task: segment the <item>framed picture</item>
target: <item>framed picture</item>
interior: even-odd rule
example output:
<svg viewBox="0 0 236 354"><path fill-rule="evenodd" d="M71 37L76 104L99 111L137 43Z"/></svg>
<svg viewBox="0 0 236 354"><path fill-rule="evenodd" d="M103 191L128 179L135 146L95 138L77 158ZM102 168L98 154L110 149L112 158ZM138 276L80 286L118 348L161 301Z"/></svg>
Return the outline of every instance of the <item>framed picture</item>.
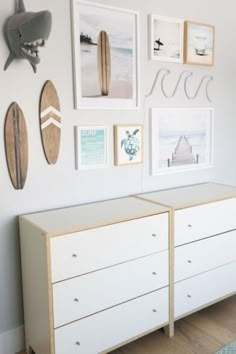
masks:
<svg viewBox="0 0 236 354"><path fill-rule="evenodd" d="M183 63L183 35L184 21L179 19L164 17L156 15L150 15L150 56L152 60L164 61L180 63Z"/></svg>
<svg viewBox="0 0 236 354"><path fill-rule="evenodd" d="M103 126L75 126L75 145L76 157L75 164L76 169L90 169L103 168L108 166L108 153L107 132L108 128Z"/></svg>
<svg viewBox="0 0 236 354"><path fill-rule="evenodd" d="M117 166L124 165L128 165L139 164L143 162L143 125L117 125L114 129L115 137L114 141L115 145L114 152L115 150L115 165Z"/></svg>
<svg viewBox="0 0 236 354"><path fill-rule="evenodd" d="M192 64L210 66L214 65L214 36L215 30L214 26L210 25L204 24L188 21L186 21L185 24L184 45L185 49L184 56L184 62L187 64Z"/></svg>
<svg viewBox="0 0 236 354"><path fill-rule="evenodd" d="M213 109L209 108L182 108L170 109L164 108L160 109L152 108L151 127L151 174L156 175L164 173L184 171L194 169L208 168L212 166L213 152Z"/></svg>
<svg viewBox="0 0 236 354"><path fill-rule="evenodd" d="M72 0L73 4L73 20L74 64L75 104L76 108L92 108L133 109L138 107L138 18L138 13L122 9L94 3L78 0Z"/></svg>

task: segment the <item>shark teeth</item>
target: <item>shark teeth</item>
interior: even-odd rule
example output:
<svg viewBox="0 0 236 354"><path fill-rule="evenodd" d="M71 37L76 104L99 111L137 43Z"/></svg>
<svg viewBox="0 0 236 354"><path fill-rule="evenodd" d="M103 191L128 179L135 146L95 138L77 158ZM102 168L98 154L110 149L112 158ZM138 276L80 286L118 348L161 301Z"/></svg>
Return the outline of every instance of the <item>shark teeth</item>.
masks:
<svg viewBox="0 0 236 354"><path fill-rule="evenodd" d="M41 46L45 44L45 43L44 39L41 38L34 41L30 42L25 42L24 45L27 46L33 46L33 47L37 46Z"/></svg>
<svg viewBox="0 0 236 354"><path fill-rule="evenodd" d="M38 56L38 52L36 51L32 51L29 49L21 48L24 53L26 53L26 54L31 56L32 57L37 57Z"/></svg>

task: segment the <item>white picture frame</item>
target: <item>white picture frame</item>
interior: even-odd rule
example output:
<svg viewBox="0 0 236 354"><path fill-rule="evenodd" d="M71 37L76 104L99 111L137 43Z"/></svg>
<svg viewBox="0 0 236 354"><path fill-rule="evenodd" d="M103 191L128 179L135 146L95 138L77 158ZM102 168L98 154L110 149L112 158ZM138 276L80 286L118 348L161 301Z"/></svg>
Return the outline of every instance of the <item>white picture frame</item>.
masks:
<svg viewBox="0 0 236 354"><path fill-rule="evenodd" d="M161 174L181 172L206 168L211 168L213 165L213 114L214 112L212 108L153 108L151 114L151 163L151 175L154 176Z"/></svg>
<svg viewBox="0 0 236 354"><path fill-rule="evenodd" d="M72 0L72 20L73 56L74 78L74 89L75 109L135 109L139 108L139 69L138 65L139 51L139 35L138 37L139 16L138 12L82 0Z"/></svg>
<svg viewBox="0 0 236 354"><path fill-rule="evenodd" d="M114 150L115 156L114 160L115 166L134 165L143 163L143 125L139 124L128 124L126 125L118 125L114 126Z"/></svg>
<svg viewBox="0 0 236 354"><path fill-rule="evenodd" d="M153 14L149 16L150 38L149 42L150 58L152 60L179 63L183 63L183 59L184 27L184 20L156 15Z"/></svg>
<svg viewBox="0 0 236 354"><path fill-rule="evenodd" d="M81 170L93 169L104 168L108 167L108 127L104 126L75 126L75 168Z"/></svg>

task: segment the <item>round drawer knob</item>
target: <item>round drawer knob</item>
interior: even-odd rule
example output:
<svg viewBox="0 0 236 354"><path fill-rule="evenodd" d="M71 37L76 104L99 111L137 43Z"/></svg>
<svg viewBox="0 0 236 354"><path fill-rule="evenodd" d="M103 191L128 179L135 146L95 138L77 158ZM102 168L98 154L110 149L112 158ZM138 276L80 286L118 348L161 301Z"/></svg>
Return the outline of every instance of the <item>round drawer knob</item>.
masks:
<svg viewBox="0 0 236 354"><path fill-rule="evenodd" d="M155 277L157 274L156 272L152 272L152 273Z"/></svg>
<svg viewBox="0 0 236 354"><path fill-rule="evenodd" d="M78 298L74 298L74 302L79 302L79 299Z"/></svg>
<svg viewBox="0 0 236 354"><path fill-rule="evenodd" d="M153 233L152 236L153 237L157 237L157 234Z"/></svg>
<svg viewBox="0 0 236 354"><path fill-rule="evenodd" d="M75 344L75 345L80 346L80 342L78 340Z"/></svg>
<svg viewBox="0 0 236 354"><path fill-rule="evenodd" d="M156 313L157 313L157 309L153 309L153 312Z"/></svg>
<svg viewBox="0 0 236 354"><path fill-rule="evenodd" d="M192 263L192 261L190 260L186 261L189 263Z"/></svg>
<svg viewBox="0 0 236 354"><path fill-rule="evenodd" d="M79 256L77 254L73 254L72 256L73 258L77 258Z"/></svg>
<svg viewBox="0 0 236 354"><path fill-rule="evenodd" d="M192 225L190 224L186 225L189 227L187 228L192 228Z"/></svg>
<svg viewBox="0 0 236 354"><path fill-rule="evenodd" d="M190 298L191 298L191 295L188 294L187 297Z"/></svg>

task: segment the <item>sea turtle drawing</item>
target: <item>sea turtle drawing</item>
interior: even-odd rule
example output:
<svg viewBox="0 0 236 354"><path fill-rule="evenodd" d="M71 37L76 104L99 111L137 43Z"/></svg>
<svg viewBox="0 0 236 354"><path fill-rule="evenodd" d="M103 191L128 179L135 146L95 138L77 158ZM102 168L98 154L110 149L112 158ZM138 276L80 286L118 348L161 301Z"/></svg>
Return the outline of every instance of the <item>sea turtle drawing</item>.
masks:
<svg viewBox="0 0 236 354"><path fill-rule="evenodd" d="M126 132L126 136L125 138L121 140L121 149L124 149L125 153L128 155L129 159L129 161L132 161L136 156L140 149L140 141L138 137L136 136L139 131L139 129L135 129L132 134L131 132L127 130Z"/></svg>

